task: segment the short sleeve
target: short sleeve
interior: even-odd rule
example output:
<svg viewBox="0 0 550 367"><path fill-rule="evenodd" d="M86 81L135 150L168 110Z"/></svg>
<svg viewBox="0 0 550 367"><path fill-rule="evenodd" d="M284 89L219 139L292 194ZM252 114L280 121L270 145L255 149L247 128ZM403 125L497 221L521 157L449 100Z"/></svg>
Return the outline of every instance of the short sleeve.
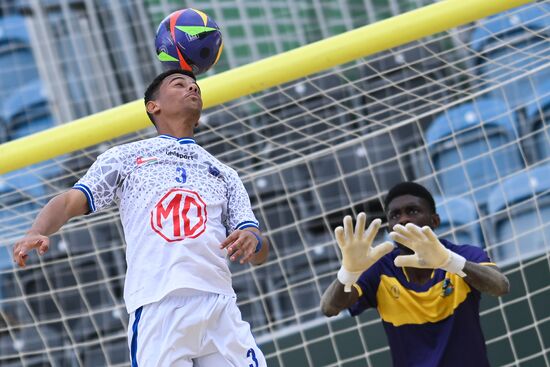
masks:
<svg viewBox="0 0 550 367"><path fill-rule="evenodd" d="M377 262L361 275L356 283L357 286L362 290L357 302L349 308L349 313L353 316L359 315L368 308L376 308L377 306L376 294L380 283L380 263Z"/></svg>
<svg viewBox="0 0 550 367"><path fill-rule="evenodd" d="M242 229L250 227L259 228L258 222L252 210L249 196L242 182L237 173L233 171L229 176L228 185L227 217L225 222L225 226L229 234L230 233L237 229Z"/></svg>
<svg viewBox="0 0 550 367"><path fill-rule="evenodd" d="M95 212L113 205L115 202L116 192L121 183L121 171L122 167L121 160L115 149L109 149L98 157L86 173L72 188L82 191L86 196L90 213Z"/></svg>

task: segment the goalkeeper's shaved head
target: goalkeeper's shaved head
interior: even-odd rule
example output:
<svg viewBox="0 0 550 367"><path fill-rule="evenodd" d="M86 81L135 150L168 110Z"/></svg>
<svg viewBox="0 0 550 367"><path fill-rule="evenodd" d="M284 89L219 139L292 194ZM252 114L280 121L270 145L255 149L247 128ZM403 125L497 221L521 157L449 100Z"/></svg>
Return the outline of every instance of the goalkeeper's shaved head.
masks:
<svg viewBox="0 0 550 367"><path fill-rule="evenodd" d="M409 195L417 197L424 199L433 213L436 213L436 208L435 201L431 193L423 186L417 183L413 182L402 182L392 187L389 191L385 199L384 204L385 210L387 211L390 204L394 199L400 196Z"/></svg>

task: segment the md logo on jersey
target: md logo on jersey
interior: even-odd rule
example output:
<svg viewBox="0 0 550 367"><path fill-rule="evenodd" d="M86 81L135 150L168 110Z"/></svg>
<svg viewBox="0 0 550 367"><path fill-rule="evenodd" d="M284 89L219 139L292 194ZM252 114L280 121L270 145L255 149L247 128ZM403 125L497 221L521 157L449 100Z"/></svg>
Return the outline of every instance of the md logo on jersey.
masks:
<svg viewBox="0 0 550 367"><path fill-rule="evenodd" d="M207 214L206 205L198 193L194 191L178 188L172 189L162 197L151 212L151 226L153 230L167 241L171 242L180 241L187 238L195 238L201 235L205 231L207 219Z"/></svg>

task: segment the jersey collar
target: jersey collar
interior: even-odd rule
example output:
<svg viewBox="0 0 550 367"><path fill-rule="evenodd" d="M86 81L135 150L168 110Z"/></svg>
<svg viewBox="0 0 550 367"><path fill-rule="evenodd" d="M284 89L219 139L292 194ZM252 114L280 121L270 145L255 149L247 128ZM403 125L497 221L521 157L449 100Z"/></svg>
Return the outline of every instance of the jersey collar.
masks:
<svg viewBox="0 0 550 367"><path fill-rule="evenodd" d="M180 144L196 144L196 142L194 138L188 137L177 138L173 136L166 134L162 134L158 136L159 138L177 141Z"/></svg>

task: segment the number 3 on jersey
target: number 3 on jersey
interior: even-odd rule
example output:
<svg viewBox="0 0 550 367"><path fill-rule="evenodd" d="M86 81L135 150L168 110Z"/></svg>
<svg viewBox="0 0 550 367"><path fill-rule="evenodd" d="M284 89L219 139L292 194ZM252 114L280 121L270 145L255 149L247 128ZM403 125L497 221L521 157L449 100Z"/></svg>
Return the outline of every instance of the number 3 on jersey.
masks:
<svg viewBox="0 0 550 367"><path fill-rule="evenodd" d="M185 183L187 179L186 175L186 171L185 169L181 167L177 167L176 170L176 176L175 180L179 183Z"/></svg>
<svg viewBox="0 0 550 367"><path fill-rule="evenodd" d="M168 242L174 242L183 240L186 238L197 238L205 231L207 219L207 211L206 204L197 192L179 188L173 188L160 199L151 212L150 217L150 223L153 230Z"/></svg>
<svg viewBox="0 0 550 367"><path fill-rule="evenodd" d="M256 357L256 356L255 352L253 348L250 348L247 352L247 358L249 358L252 360L253 364L249 364L249 367L259 367L259 363Z"/></svg>

